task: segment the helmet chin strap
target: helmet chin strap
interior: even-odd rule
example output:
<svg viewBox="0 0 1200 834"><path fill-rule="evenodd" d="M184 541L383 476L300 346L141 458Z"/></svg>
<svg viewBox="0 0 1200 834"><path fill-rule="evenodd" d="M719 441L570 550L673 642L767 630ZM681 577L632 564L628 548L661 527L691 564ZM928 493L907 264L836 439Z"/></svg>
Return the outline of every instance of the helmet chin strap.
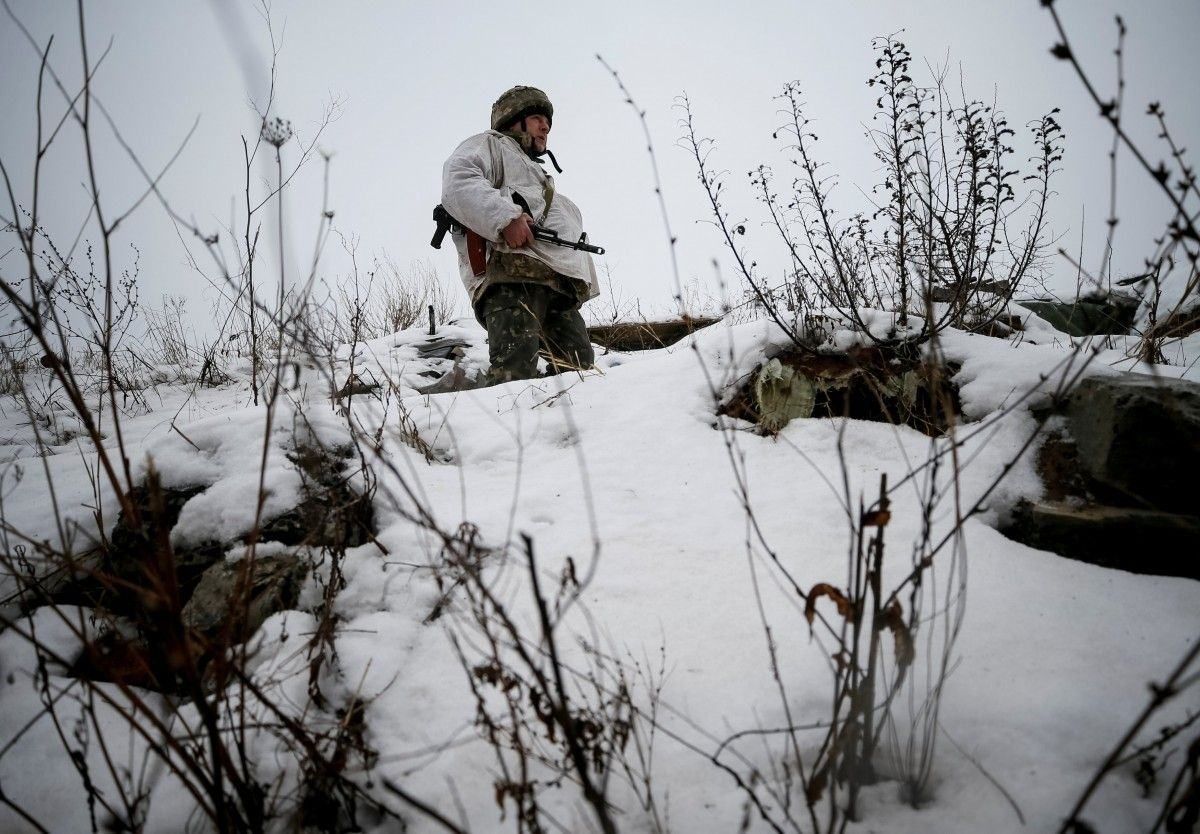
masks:
<svg viewBox="0 0 1200 834"><path fill-rule="evenodd" d="M534 157L536 159L542 155L545 155L549 157L557 173L561 174L562 170L552 152L547 149Z"/></svg>

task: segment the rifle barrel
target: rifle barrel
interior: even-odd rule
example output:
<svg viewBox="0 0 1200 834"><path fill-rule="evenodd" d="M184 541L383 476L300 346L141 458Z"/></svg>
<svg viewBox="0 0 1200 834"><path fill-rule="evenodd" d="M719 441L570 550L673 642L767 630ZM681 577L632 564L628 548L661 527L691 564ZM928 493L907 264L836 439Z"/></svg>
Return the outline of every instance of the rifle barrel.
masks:
<svg viewBox="0 0 1200 834"><path fill-rule="evenodd" d="M562 239L556 231L535 224L532 228L535 238L552 244L594 254L603 255L605 252L604 248L587 243L583 240L575 242Z"/></svg>

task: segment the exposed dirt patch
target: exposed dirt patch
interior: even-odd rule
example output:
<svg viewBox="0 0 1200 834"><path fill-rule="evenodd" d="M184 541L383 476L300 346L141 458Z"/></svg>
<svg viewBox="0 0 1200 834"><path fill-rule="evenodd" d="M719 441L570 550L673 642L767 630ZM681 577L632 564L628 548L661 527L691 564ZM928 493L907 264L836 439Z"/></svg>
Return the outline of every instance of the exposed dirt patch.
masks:
<svg viewBox="0 0 1200 834"><path fill-rule="evenodd" d="M302 472L304 499L296 508L274 519L263 526L259 536L259 541L275 541L290 545L347 548L364 544L373 537L374 519L371 496L357 491L349 485L344 469L355 450L351 447L329 450L304 445L287 456Z"/></svg>
<svg viewBox="0 0 1200 834"><path fill-rule="evenodd" d="M936 365L898 351L874 347L856 347L844 353L816 354L788 350L753 371L748 380L718 409L718 413L754 422L770 433L793 417L841 417L907 425L933 437L943 434L961 412L958 390L949 379L959 370L953 365Z"/></svg>
<svg viewBox="0 0 1200 834"><path fill-rule="evenodd" d="M117 681L165 692L179 692L178 669L188 665L170 653L186 652L201 669L230 645L243 641L273 612L294 608L309 565L300 547L341 551L373 540L374 517L371 496L350 485L352 447L332 449L300 445L288 455L303 477L303 497L296 507L235 541L210 541L194 547L174 548L169 538L186 502L208 488L163 489L152 476L128 496L134 512L121 512L105 549L92 567L60 585L49 597L50 603L84 605L106 621L119 625L89 644L71 671L86 679ZM229 564L224 559L229 549L252 542L274 543L273 552Z"/></svg>
<svg viewBox="0 0 1200 834"><path fill-rule="evenodd" d="M70 669L70 676L93 681L108 681L155 691L178 694L182 691L176 678L170 654L153 648L151 643L139 635L127 635L113 628L85 644L84 649Z"/></svg>

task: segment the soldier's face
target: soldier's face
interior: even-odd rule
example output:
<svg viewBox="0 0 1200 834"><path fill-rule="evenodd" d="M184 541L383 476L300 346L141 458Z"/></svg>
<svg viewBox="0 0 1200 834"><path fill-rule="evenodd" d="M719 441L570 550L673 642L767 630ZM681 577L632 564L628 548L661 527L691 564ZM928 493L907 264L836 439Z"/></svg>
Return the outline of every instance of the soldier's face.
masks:
<svg viewBox="0 0 1200 834"><path fill-rule="evenodd" d="M526 130L530 136L535 151L540 153L546 150L547 144L547 138L551 128L550 120L543 115L537 114L528 116L525 120Z"/></svg>

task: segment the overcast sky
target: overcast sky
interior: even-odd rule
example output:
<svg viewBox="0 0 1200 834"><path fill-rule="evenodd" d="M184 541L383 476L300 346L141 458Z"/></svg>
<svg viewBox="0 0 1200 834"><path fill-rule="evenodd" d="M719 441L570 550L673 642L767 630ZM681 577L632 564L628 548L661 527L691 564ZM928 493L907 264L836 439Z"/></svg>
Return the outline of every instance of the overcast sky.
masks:
<svg viewBox="0 0 1200 834"><path fill-rule="evenodd" d="M616 293L626 304L640 299L644 312L668 310L674 286L641 126L595 54L615 67L647 115L685 281L697 279L715 293L713 258L728 279L737 281L709 219L692 160L676 144L681 134L677 97L689 95L700 131L718 141L712 163L728 172L728 208L749 219L746 245L775 278L786 263L749 186L745 173L761 162L787 168L770 133L781 122L775 95L791 79L801 82L820 142L815 150L840 177L845 209L858 208L878 169L863 134L875 98L864 82L872 70L871 37L904 30L919 81L926 61L960 70L969 94L995 100L1017 127L1058 106L1067 136L1066 156L1053 205L1053 229L1072 252L1082 245L1089 268L1100 260L1108 198L1108 135L1067 64L1052 59L1053 22L1037 0L876 0L761 2L449 3L274 1L270 11L280 45L274 114L293 121L300 141L310 140L331 100L337 112L318 143L332 155L329 196L337 230L358 241L360 263L384 251L401 263L428 257L457 285L453 248L429 249L431 207L439 200L441 163L463 138L486 128L491 102L515 83L539 85L557 108L550 145L563 168L558 187L582 208L590 237L610 252L597 263L609 266ZM175 1L93 0L85 5L92 60L114 39L93 87L147 167L155 171L171 156L198 116L200 125L162 184L175 209L222 236L243 187L241 135L253 139L259 127L249 101L264 101L270 58L268 31L252 0ZM1199 56L1200 0L1058 0L1079 54L1107 90L1113 86L1114 13L1120 12L1128 23L1126 113L1131 132L1162 156L1144 107L1158 99L1185 145L1200 137ZM34 105L38 57L7 16L0 16L0 153L19 195L28 193L34 143ZM159 207L146 201L120 232L118 255L129 262L132 243L141 251L142 300L154 305L165 292L187 294L194 312L204 316L214 295L191 267L176 230ZM1125 156L1118 186L1122 220L1117 239L1117 273L1135 271L1166 214L1162 201ZM74 130L43 163L43 217L54 235L70 240L88 211ZM7 0L41 44L54 34L50 62L70 86L81 78L75 3L64 0ZM321 206L320 157L306 168L287 197L286 253L292 265L309 261ZM143 188L141 176L98 123L97 155L102 196L114 214ZM323 256L321 273L333 280L350 268L336 236ZM1072 284L1073 270L1055 261L1055 286ZM45 96L47 114L58 115L63 98L51 88ZM285 162L295 160L299 145L284 146ZM273 168L254 171L256 190ZM0 262L6 276L13 270L12 254Z"/></svg>

